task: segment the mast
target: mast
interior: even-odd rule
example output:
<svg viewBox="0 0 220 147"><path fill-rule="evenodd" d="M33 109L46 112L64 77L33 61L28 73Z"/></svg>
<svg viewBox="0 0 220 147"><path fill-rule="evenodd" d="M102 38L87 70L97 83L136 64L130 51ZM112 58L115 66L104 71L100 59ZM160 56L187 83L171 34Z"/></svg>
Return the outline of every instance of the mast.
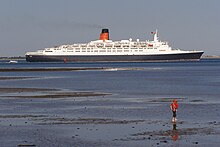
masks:
<svg viewBox="0 0 220 147"><path fill-rule="evenodd" d="M158 42L158 33L157 28L156 31L152 34L154 34L154 42Z"/></svg>

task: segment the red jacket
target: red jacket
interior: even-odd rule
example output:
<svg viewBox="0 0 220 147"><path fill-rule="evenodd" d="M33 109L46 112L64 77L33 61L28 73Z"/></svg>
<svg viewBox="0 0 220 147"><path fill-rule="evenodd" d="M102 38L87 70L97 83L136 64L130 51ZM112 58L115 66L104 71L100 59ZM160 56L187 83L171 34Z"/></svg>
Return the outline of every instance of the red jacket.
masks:
<svg viewBox="0 0 220 147"><path fill-rule="evenodd" d="M173 102L170 106L170 107L172 111L176 111L178 108L178 103L177 102Z"/></svg>

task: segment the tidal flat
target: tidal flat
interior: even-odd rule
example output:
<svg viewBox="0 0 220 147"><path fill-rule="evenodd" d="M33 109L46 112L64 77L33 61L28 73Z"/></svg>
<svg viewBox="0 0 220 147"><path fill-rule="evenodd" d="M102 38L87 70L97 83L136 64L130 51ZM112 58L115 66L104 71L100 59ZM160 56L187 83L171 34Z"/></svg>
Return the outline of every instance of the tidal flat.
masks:
<svg viewBox="0 0 220 147"><path fill-rule="evenodd" d="M209 145L216 146L220 143L218 139L220 136L220 123L219 119L214 121L200 121L209 116L209 112L215 111L216 115L219 113L219 104L211 104L198 100L191 101L186 98L178 99L181 109L178 113L178 120L176 124L170 122L171 114L169 108L169 103L173 98L157 98L146 100L142 98L128 98L118 99L112 98L112 94L96 92L76 92L64 91L61 89L27 88L20 88L0 88L0 95L1 99L0 110L0 121L1 125L0 130L2 134L0 138L2 145L10 147L13 146L98 146L144 146L148 145L155 146L167 146L176 145L191 146L198 145L205 146ZM211 111L204 111L204 106ZM190 115L194 112L198 116ZM211 139L214 142L206 142ZM202 115L203 118L198 117Z"/></svg>

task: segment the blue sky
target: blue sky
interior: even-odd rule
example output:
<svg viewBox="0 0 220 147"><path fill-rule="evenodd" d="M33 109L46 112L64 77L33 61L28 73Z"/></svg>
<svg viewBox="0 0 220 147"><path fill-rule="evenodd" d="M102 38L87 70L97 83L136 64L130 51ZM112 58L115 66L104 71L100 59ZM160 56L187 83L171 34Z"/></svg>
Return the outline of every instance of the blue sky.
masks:
<svg viewBox="0 0 220 147"><path fill-rule="evenodd" d="M50 47L57 45L91 41L98 39L102 27L109 28L110 32L110 38L113 40L130 39L129 38L144 40L152 39L150 32L158 28L160 40L168 41L171 46L175 48L179 48L185 50L204 50L206 55L220 55L219 41L220 37L220 8L220 0L186 0L182 1L178 0L34 0L0 0L0 56L22 56L28 51L34 51L41 48Z"/></svg>

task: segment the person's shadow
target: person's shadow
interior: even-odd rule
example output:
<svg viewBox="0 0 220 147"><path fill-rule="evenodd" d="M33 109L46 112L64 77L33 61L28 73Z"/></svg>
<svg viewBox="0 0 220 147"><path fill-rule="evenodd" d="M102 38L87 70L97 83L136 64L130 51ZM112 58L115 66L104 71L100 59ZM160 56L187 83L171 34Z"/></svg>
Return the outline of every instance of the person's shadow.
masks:
<svg viewBox="0 0 220 147"><path fill-rule="evenodd" d="M174 141L178 140L179 136L176 123L173 123L173 128L171 132L171 136L173 141Z"/></svg>

